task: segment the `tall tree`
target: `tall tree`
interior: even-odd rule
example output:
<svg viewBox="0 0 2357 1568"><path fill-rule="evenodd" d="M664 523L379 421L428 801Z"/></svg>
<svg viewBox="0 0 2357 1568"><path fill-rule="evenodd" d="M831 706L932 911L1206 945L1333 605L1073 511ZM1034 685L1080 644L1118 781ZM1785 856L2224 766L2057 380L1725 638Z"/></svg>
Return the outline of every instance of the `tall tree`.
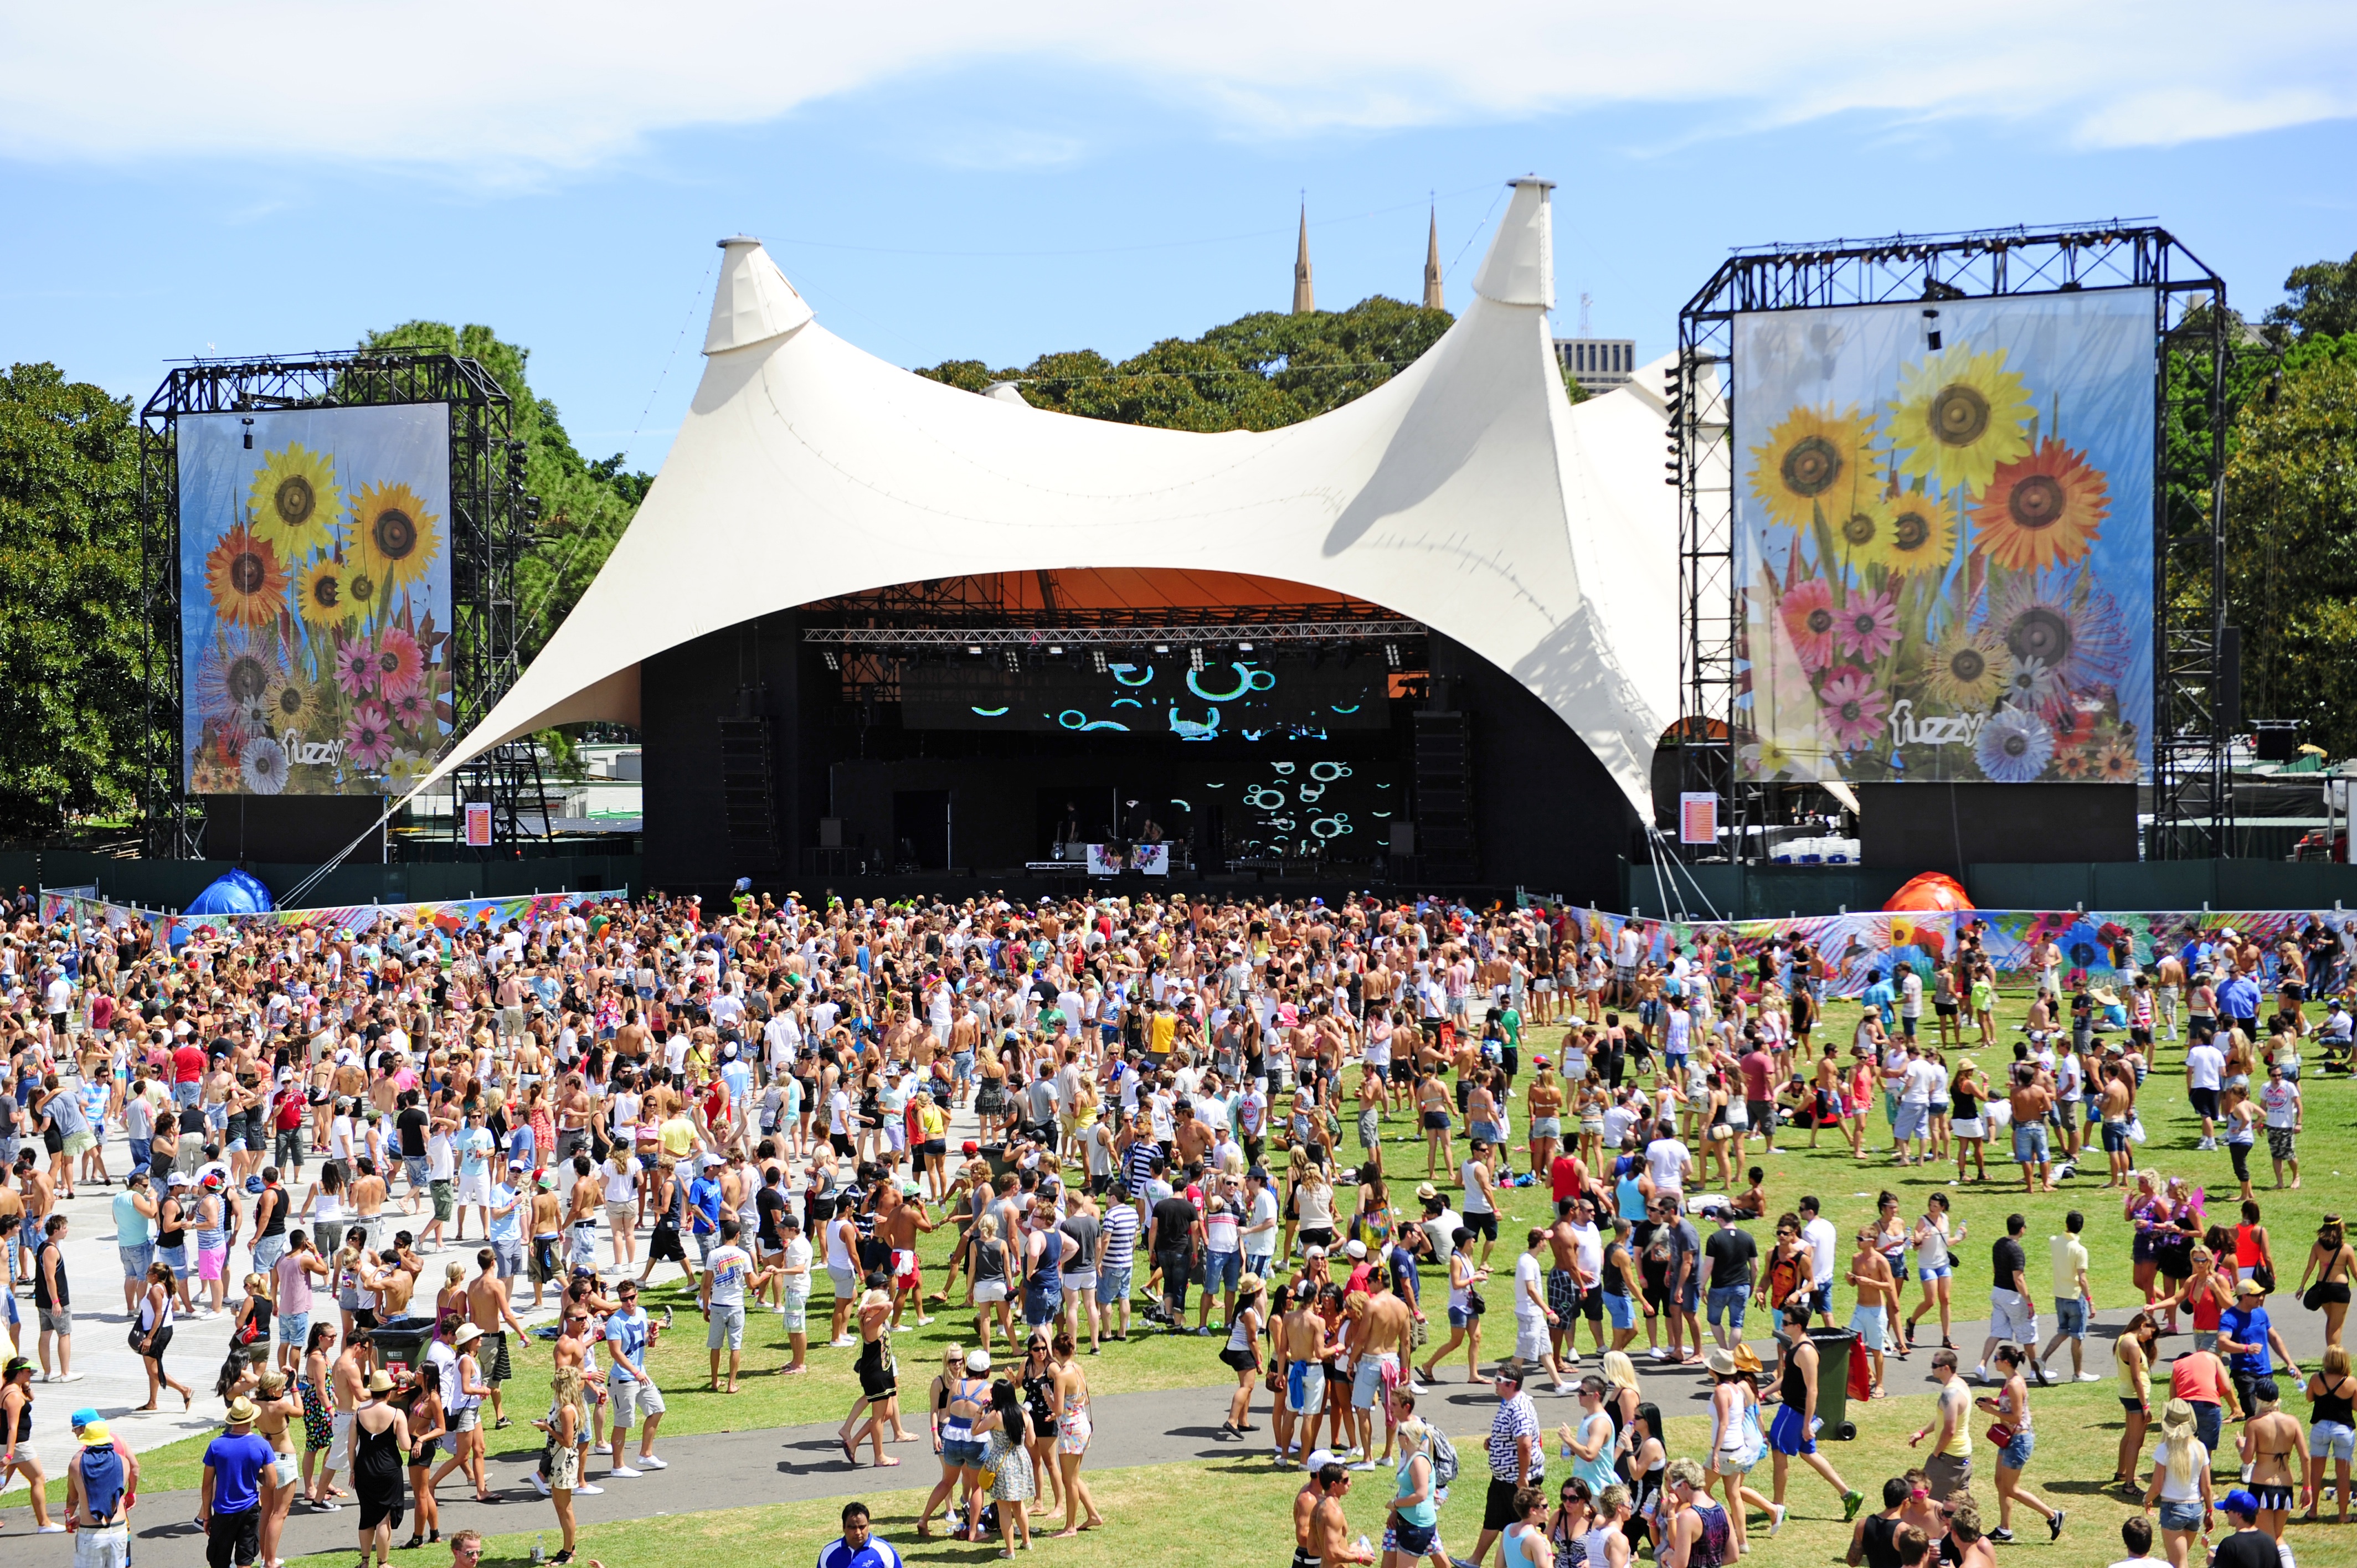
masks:
<svg viewBox="0 0 2357 1568"><path fill-rule="evenodd" d="M2243 628L2244 712L2252 716L2299 720L2305 736L2340 757L2357 754L2357 332L2338 336L2303 334L2284 355L2279 371L2241 408L2228 468L2227 534L2229 619Z"/></svg>
<svg viewBox="0 0 2357 1568"><path fill-rule="evenodd" d="M141 533L137 513L138 435L130 403L45 363L13 365L0 380L0 832L14 837L55 833L77 815L120 813L135 806L147 736L140 610Z"/></svg>
<svg viewBox="0 0 2357 1568"><path fill-rule="evenodd" d="M1018 381L1025 400L1039 408L1115 422L1204 432L1276 429L1323 413L1381 385L1428 349L1454 321L1450 314L1375 295L1340 312L1256 313L1211 329L1195 339L1168 338L1117 364L1092 350L1045 353L1025 368L991 371L979 360L947 361L915 373L978 392L996 381Z"/></svg>
<svg viewBox="0 0 2357 1568"><path fill-rule="evenodd" d="M476 359L492 373L511 398L515 437L525 442L527 489L542 500L543 515L519 569L519 633L527 660L553 636L602 566L652 482L652 476L626 469L624 455L586 460L566 434L555 403L533 393L526 373L530 349L505 342L486 326L454 328L436 322L414 320L367 335L361 346L369 349L405 348L449 352Z"/></svg>
<svg viewBox="0 0 2357 1568"><path fill-rule="evenodd" d="M2322 261L2294 268L2285 281L2286 301L2271 308L2265 318L2271 334L2278 340L2313 335L2339 337L2357 330L2357 253L2345 262Z"/></svg>

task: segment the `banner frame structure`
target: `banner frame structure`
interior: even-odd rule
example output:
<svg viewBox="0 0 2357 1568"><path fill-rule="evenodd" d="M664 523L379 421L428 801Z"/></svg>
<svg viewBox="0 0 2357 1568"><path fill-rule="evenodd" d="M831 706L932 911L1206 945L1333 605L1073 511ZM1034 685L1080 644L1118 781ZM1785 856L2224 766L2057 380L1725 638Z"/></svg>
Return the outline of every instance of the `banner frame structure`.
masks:
<svg viewBox="0 0 2357 1568"><path fill-rule="evenodd" d="M2223 515L2227 363L2233 347L2224 282L2164 229L2114 220L2047 229L2014 228L1739 249L1681 309L1677 360L1667 382L1670 430L1666 482L1679 489L1679 696L1684 722L1675 727L1678 790L1716 792L1723 801L1719 843L1679 849L1692 860L1765 861L1769 830L1824 787L1744 781L1738 765L1738 707L1749 688L1734 495L1741 456L1735 448L1732 391L1738 314L2147 288L2155 295L2153 755L2143 848L2145 858L2212 858L2228 854L2234 815L2227 752L2238 706L2225 617ZM1855 810L1846 785L1823 791Z"/></svg>
<svg viewBox="0 0 2357 1568"><path fill-rule="evenodd" d="M204 825L202 802L187 789L181 714L187 693L181 639L179 417L436 403L448 405L453 737L464 736L513 683L522 663L516 571L541 505L525 489L525 444L515 436L512 400L493 373L478 360L441 351L391 349L323 352L286 357L196 359L176 363L140 410L141 599L145 747L141 800L145 852L150 858L202 858ZM461 778L461 794L483 798L495 776L482 768Z"/></svg>

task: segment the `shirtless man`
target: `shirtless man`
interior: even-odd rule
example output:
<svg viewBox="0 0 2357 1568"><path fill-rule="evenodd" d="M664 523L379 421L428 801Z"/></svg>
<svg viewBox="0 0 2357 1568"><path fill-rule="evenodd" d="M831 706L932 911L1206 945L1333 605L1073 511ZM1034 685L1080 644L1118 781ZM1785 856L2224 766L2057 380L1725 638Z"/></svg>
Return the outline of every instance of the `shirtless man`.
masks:
<svg viewBox="0 0 2357 1568"><path fill-rule="evenodd" d="M1559 1371L1577 1363L1577 1333L1579 1308L1587 1292L1600 1288L1600 1278L1589 1278L1579 1263L1579 1232L1574 1218L1576 1212L1585 1217L1588 1210L1585 1200L1568 1200L1558 1206L1558 1216L1547 1232L1552 1262L1545 1283L1547 1304L1556 1316L1549 1325L1551 1347ZM1596 1319L1598 1354L1603 1351L1601 1317Z"/></svg>
<svg viewBox="0 0 2357 1568"><path fill-rule="evenodd" d="M490 1393L494 1430L505 1427L509 1423L502 1411L501 1388L512 1372L506 1330L511 1326L520 1340L526 1333L525 1327L511 1308L507 1283L497 1273L497 1255L487 1246L478 1252L479 1275L468 1283L466 1292L469 1321L483 1333L477 1353Z"/></svg>
<svg viewBox="0 0 2357 1568"><path fill-rule="evenodd" d="M1318 1471L1322 1494L1311 1509L1305 1536L1297 1539L1296 1568L1308 1568L1312 1563L1322 1568L1341 1568L1345 1564L1373 1563L1375 1552L1351 1545L1350 1528L1342 1503L1353 1480L1350 1471L1339 1462L1330 1462Z"/></svg>
<svg viewBox="0 0 2357 1568"><path fill-rule="evenodd" d="M595 1105L580 1074L573 1071L565 1075L555 1106L555 1160L562 1161L588 1149L591 1142L590 1126L595 1115Z"/></svg>
<svg viewBox="0 0 2357 1568"><path fill-rule="evenodd" d="M1857 1301L1850 1327L1860 1335L1860 1345L1871 1358L1874 1397L1885 1397L1884 1331L1900 1304L1900 1291L1889 1261L1878 1250L1878 1233L1871 1225L1858 1231L1857 1246L1845 1278L1856 1290Z"/></svg>
<svg viewBox="0 0 2357 1568"><path fill-rule="evenodd" d="M2013 1087L2009 1094L2014 1156L2022 1167L2026 1193L2037 1190L2041 1180L2045 1192L2055 1190L2046 1119L2055 1101L2051 1090L2037 1079L2036 1070L2027 1062L2015 1064Z"/></svg>
<svg viewBox="0 0 2357 1568"><path fill-rule="evenodd" d="M626 1013L625 1022L617 1028L613 1044L617 1058L638 1062L643 1061L649 1051L651 1037L649 1029L640 1022L637 1011L632 1009Z"/></svg>
<svg viewBox="0 0 2357 1568"><path fill-rule="evenodd" d="M951 1029L950 1047L953 1059L961 1058L970 1063L982 1036L982 1023L968 1005L962 1001ZM953 1079L954 1109L963 1109L973 1086L971 1069Z"/></svg>
<svg viewBox="0 0 2357 1568"><path fill-rule="evenodd" d="M1390 1398L1391 1391L1405 1384L1404 1369L1411 1353L1410 1332L1411 1315L1407 1302L1386 1288L1386 1272L1380 1267L1369 1276L1366 1294L1352 1293L1363 1308L1346 1324L1346 1337L1351 1343L1355 1372L1351 1410L1357 1446L1362 1455L1371 1455L1374 1407L1379 1403L1384 1412L1386 1442L1382 1462L1390 1462L1396 1433Z"/></svg>
<svg viewBox="0 0 2357 1568"><path fill-rule="evenodd" d="M873 1235L891 1248L891 1268L893 1275L893 1308L891 1323L896 1333L901 1327L900 1317L905 1304L913 1298L918 1305L920 1327L933 1321L924 1314L920 1268L916 1240L918 1232L930 1232L939 1228L923 1205L904 1198L896 1186L888 1183L878 1190Z"/></svg>
<svg viewBox="0 0 2357 1568"><path fill-rule="evenodd" d="M536 1311L542 1307L545 1283L552 1279L563 1279L563 1204L547 1183L554 1177L546 1176L530 1197L527 1267L534 1291L532 1305Z"/></svg>
<svg viewBox="0 0 2357 1568"><path fill-rule="evenodd" d="M1317 1449L1316 1434L1326 1405L1324 1363L1337 1352L1338 1346L1327 1337L1322 1319L1311 1311L1306 1290L1301 1298L1292 1301L1280 1320L1279 1342L1286 1392L1276 1405L1274 1425L1279 1467L1288 1464L1287 1455L1295 1445L1289 1441L1296 1421L1306 1418L1298 1434L1298 1449L1304 1456Z"/></svg>
<svg viewBox="0 0 2357 1568"><path fill-rule="evenodd" d="M2128 1070L2121 1066L2106 1068L2100 1102L2100 1114L2109 1170L2105 1188L2116 1187L2124 1190L2130 1185L2133 1156L2126 1128L2134 1112L2132 1078Z"/></svg>
<svg viewBox="0 0 2357 1568"><path fill-rule="evenodd" d="M553 1352L552 1373L567 1366L580 1369L581 1378L576 1444L579 1452L580 1475L586 1477L587 1457L592 1447L602 1445L605 1407L608 1400L605 1374L590 1363L588 1332L589 1310L585 1301L568 1301ZM535 1472L533 1478L536 1488L544 1490L547 1480ZM577 1491L586 1482L576 1485Z"/></svg>
<svg viewBox="0 0 2357 1568"><path fill-rule="evenodd" d="M365 1329L356 1329L329 1369L333 1405L331 1445L311 1496L315 1505L344 1494L332 1485L334 1474L350 1465L354 1415L365 1397L364 1389L373 1360L372 1333Z"/></svg>

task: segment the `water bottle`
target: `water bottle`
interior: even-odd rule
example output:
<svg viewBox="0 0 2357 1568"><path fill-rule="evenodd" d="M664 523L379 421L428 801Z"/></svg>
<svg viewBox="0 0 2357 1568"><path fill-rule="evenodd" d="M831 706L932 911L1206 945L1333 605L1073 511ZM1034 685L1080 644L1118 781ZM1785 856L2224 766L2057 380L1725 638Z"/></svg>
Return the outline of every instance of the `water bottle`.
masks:
<svg viewBox="0 0 2357 1568"><path fill-rule="evenodd" d="M544 1544L544 1532L536 1532L531 1551L531 1562L536 1564L544 1563L545 1559Z"/></svg>
<svg viewBox="0 0 2357 1568"><path fill-rule="evenodd" d="M1354 1547L1356 1553L1361 1557L1370 1557L1372 1553L1372 1545L1369 1536L1362 1532L1355 1539Z"/></svg>

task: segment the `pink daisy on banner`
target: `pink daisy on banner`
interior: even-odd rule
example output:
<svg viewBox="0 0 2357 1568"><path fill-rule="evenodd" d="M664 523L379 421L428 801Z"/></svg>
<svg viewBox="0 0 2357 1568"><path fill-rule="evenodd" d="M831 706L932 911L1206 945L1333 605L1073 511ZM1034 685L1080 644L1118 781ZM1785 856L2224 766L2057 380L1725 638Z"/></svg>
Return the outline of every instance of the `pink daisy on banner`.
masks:
<svg viewBox="0 0 2357 1568"><path fill-rule="evenodd" d="M418 689L424 671L424 658L415 638L396 625L384 630L379 639L372 660L382 693L388 699L398 699Z"/></svg>
<svg viewBox="0 0 2357 1568"><path fill-rule="evenodd" d="M382 704L371 699L357 703L344 735L350 760L361 768L373 769L382 766L393 750L394 738L389 715Z"/></svg>
<svg viewBox="0 0 2357 1568"><path fill-rule="evenodd" d="M1834 674L1821 689L1822 715L1838 749L1851 752L1871 746L1879 736L1889 704L1887 695L1874 688L1870 677L1862 670L1845 668Z"/></svg>
<svg viewBox="0 0 2357 1568"><path fill-rule="evenodd" d="M375 689L376 678L373 652L369 641L363 639L355 641L339 641L336 644L334 679L337 685L347 696L363 697Z"/></svg>
<svg viewBox="0 0 2357 1568"><path fill-rule="evenodd" d="M1886 589L1853 594L1835 617L1832 632L1843 653L1865 662L1876 661L1895 646L1898 637L1896 607L1892 595Z"/></svg>
<svg viewBox="0 0 2357 1568"><path fill-rule="evenodd" d="M1780 608L1803 669L1813 674L1822 671L1834 660L1833 642L1836 613L1833 606L1830 585L1823 579L1810 578L1796 584L1782 595Z"/></svg>

